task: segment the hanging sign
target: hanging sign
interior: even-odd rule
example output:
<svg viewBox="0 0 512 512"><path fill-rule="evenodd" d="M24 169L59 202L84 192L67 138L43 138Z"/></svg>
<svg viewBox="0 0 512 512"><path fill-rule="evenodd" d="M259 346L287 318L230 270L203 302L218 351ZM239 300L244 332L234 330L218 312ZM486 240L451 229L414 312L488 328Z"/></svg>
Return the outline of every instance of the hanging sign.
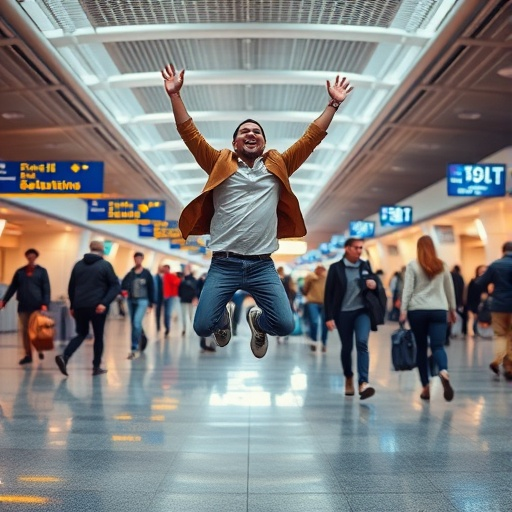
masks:
<svg viewBox="0 0 512 512"><path fill-rule="evenodd" d="M132 223L143 223L144 221L161 220L165 220L165 201L149 199L122 199L118 200L87 200L87 221L94 221Z"/></svg>
<svg viewBox="0 0 512 512"><path fill-rule="evenodd" d="M149 224L145 225L139 225L139 237L148 237L160 239L170 239L181 238L182 236L180 229L178 227L178 221L174 220L167 221L154 221Z"/></svg>
<svg viewBox="0 0 512 512"><path fill-rule="evenodd" d="M447 190L448 196L477 196L494 197L505 196L506 192L506 164L449 164L447 170Z"/></svg>
<svg viewBox="0 0 512 512"><path fill-rule="evenodd" d="M70 197L91 198L103 196L103 184L104 166L103 162L88 162L66 161L62 162L52 161L0 161L0 194L15 196L49 196Z"/></svg>

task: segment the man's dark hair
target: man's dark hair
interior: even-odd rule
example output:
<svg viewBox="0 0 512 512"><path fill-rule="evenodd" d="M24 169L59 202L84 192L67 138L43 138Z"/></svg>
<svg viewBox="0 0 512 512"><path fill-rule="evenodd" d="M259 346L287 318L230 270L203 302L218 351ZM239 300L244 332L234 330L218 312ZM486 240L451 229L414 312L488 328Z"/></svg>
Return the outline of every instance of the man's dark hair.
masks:
<svg viewBox="0 0 512 512"><path fill-rule="evenodd" d="M137 257L144 257L144 254L141 252L135 252L134 254L134 258Z"/></svg>
<svg viewBox="0 0 512 512"><path fill-rule="evenodd" d="M512 241L507 241L509 242L505 242L502 247L502 252L504 253L508 252L512 252Z"/></svg>
<svg viewBox="0 0 512 512"><path fill-rule="evenodd" d="M453 272L458 273L462 272L461 271L461 267L459 265L455 265L453 268Z"/></svg>
<svg viewBox="0 0 512 512"><path fill-rule="evenodd" d="M346 248L351 246L356 242L363 242L365 241L361 238L353 237L352 238L348 238L345 242L344 247Z"/></svg>
<svg viewBox="0 0 512 512"><path fill-rule="evenodd" d="M239 130L242 125L250 122L256 124L260 127L262 135L266 143L266 138L265 133L261 125L256 121L252 119L246 119L246 120L239 124L235 130L233 134L233 139L232 137L233 142L235 140Z"/></svg>
<svg viewBox="0 0 512 512"><path fill-rule="evenodd" d="M30 248L26 250L24 254L25 256L26 257L31 254L33 254L37 257L35 258L39 257L39 253L36 249L32 248Z"/></svg>

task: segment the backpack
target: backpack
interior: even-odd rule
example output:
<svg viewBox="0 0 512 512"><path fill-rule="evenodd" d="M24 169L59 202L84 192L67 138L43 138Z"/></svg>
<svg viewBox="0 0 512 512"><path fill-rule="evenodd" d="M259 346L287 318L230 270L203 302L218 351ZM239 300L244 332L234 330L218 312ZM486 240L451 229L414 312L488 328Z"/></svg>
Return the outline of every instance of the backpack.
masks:
<svg viewBox="0 0 512 512"><path fill-rule="evenodd" d="M391 354L393 367L395 371L411 370L416 367L417 347L415 339L412 331L404 328L402 323L400 327L391 334L392 347Z"/></svg>
<svg viewBox="0 0 512 512"><path fill-rule="evenodd" d="M28 329L28 336L31 343L38 352L54 349L55 324L54 320L47 314L41 311L34 311L29 318Z"/></svg>

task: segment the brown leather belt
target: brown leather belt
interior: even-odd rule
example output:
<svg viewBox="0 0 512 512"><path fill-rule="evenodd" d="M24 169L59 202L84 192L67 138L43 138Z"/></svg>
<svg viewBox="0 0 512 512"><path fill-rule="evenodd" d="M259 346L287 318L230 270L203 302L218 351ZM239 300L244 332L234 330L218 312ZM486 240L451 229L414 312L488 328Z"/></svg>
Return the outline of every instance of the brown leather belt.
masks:
<svg viewBox="0 0 512 512"><path fill-rule="evenodd" d="M212 258L233 258L245 260L267 260L271 259L271 254L249 255L244 255L228 251L216 251L212 253Z"/></svg>

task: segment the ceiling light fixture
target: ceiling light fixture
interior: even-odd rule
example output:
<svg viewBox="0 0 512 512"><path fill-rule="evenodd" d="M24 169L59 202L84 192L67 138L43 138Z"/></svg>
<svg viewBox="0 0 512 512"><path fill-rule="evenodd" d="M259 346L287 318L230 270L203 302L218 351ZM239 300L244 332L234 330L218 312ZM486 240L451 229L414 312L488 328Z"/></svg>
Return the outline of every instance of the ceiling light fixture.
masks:
<svg viewBox="0 0 512 512"><path fill-rule="evenodd" d="M465 111L457 114L457 117L462 120L477 120L481 118L481 114L478 112Z"/></svg>
<svg viewBox="0 0 512 512"><path fill-rule="evenodd" d="M16 120L25 118L25 114L21 112L13 111L9 111L11 112L5 112L0 115L5 119L10 120Z"/></svg>
<svg viewBox="0 0 512 512"><path fill-rule="evenodd" d="M503 68L502 68L497 71L497 74L502 77L512 79L512 66L508 66Z"/></svg>

